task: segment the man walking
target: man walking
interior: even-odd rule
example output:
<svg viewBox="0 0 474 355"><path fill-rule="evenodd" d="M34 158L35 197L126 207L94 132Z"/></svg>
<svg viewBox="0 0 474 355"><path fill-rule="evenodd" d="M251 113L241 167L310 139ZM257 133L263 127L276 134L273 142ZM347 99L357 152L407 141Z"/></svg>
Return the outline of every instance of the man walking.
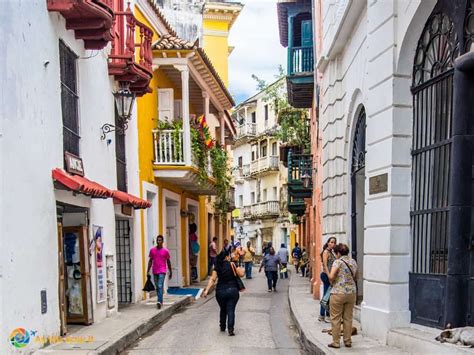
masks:
<svg viewBox="0 0 474 355"><path fill-rule="evenodd" d="M208 276L211 276L212 271L215 267L216 266L217 254L217 237L213 237L212 241L209 246L209 253L208 272Z"/></svg>
<svg viewBox="0 0 474 355"><path fill-rule="evenodd" d="M294 265L297 273L299 272L299 265L301 257L301 253L302 253L298 243L295 243L295 246L292 251L292 256Z"/></svg>
<svg viewBox="0 0 474 355"><path fill-rule="evenodd" d="M173 278L172 277L172 270L170 258L170 254L167 248L163 247L163 243L164 239L162 235L158 235L156 239L156 247L151 248L149 255L149 259L147 273L147 275L152 267L155 286L157 290L157 308L161 309L163 302L163 298L164 284L166 273L168 267L169 275L169 279Z"/></svg>
<svg viewBox="0 0 474 355"><path fill-rule="evenodd" d="M275 253L274 247L269 247L269 253L263 259L262 263L259 269L260 273L263 267L267 278L268 292L272 292L272 287L274 292L276 292L276 286L278 278L278 267L282 268L281 267L281 263L279 257Z"/></svg>
<svg viewBox="0 0 474 355"><path fill-rule="evenodd" d="M251 279L252 277L252 270L253 258L255 254L255 250L254 249L251 245L251 241L248 241L245 248L243 250L244 254L243 258L245 269L245 275L246 279Z"/></svg>
<svg viewBox="0 0 474 355"><path fill-rule="evenodd" d="M280 273L280 279L284 278L282 277L288 278L287 263L288 263L289 253L284 243L281 243L281 246L277 254L280 259L282 267L281 266Z"/></svg>

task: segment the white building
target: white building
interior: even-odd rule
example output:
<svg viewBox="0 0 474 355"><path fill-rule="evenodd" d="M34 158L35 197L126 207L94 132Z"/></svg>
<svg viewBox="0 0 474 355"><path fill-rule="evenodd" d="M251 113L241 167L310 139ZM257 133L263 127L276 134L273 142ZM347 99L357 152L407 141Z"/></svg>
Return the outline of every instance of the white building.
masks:
<svg viewBox="0 0 474 355"><path fill-rule="evenodd" d="M237 134L232 148L234 165L233 172L235 187L235 203L238 210L238 216L234 220L234 226L235 238L239 240L244 244L250 240L256 249L257 254L261 254L263 242L272 242L277 251L281 243L289 244L290 227L288 218L286 184L287 178L287 170L280 161L280 155L279 151L280 143L275 135L278 125L275 113L270 102L266 101L265 92L262 91L237 106L234 113L234 121L237 128Z"/></svg>
<svg viewBox="0 0 474 355"><path fill-rule="evenodd" d="M130 303L141 299L141 241L139 237L140 226L139 215L133 208L148 208L148 203L117 189L139 196L136 117L132 117L125 132L119 130L106 134L107 128L123 128L115 106L113 93L118 91L118 71L111 77L110 62L121 62L110 58L124 48L118 44L111 50L113 10L104 1L90 2L76 2L70 7L63 1L32 0L25 2L9 1L2 3L1 24L1 48L5 51L0 61L2 82L1 101L0 141L2 185L0 190L1 200L0 339L0 354L15 352L15 346L6 340L22 329L30 334L29 343L22 351L30 351L45 344L33 340L33 336L48 337L67 333L68 324L91 324L116 313L119 302ZM143 95L148 87L145 77L138 75L143 82L127 82L136 95ZM85 32L80 24L91 24ZM128 68L136 65L131 56ZM151 52L151 37L143 46L149 43Z"/></svg>
<svg viewBox="0 0 474 355"><path fill-rule="evenodd" d="M321 43L317 48L317 68L322 78L319 82L320 90L319 124L322 128L323 164L323 241L332 235L351 246L363 275L359 288L360 314L363 333L385 341L391 328L408 327L411 323L440 328L451 322L452 326L472 325L473 299L472 272L473 258L468 243L472 239L471 220L471 169L472 149L460 144L470 134L463 122L472 114L473 70L472 46L474 33L474 1L417 0L341 1L316 1L316 37ZM472 79L465 82L464 75Z"/></svg>

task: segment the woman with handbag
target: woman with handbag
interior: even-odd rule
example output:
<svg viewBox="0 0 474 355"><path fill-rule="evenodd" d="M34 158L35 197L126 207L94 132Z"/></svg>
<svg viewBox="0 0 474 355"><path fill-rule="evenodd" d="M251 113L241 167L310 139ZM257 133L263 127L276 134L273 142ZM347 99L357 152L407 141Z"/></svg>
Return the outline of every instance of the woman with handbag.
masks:
<svg viewBox="0 0 474 355"><path fill-rule="evenodd" d="M336 259L336 257L333 250L337 243L336 237L330 237L324 245L321 253L322 267L322 271L320 275L321 280L324 288L323 295L327 292L330 286L329 276L333 263ZM329 313L321 303L320 310L320 315L318 320L322 322L326 322L326 316L329 316Z"/></svg>
<svg viewBox="0 0 474 355"><path fill-rule="evenodd" d="M217 280L216 293L216 299L220 308L220 330L224 332L227 326L229 336L234 336L235 316L235 310L239 297L239 291L243 289L243 283L240 278L244 275L244 269L236 266L231 260L231 256L223 250L217 257L215 270L213 270L207 286L203 293L203 297L207 297L209 290Z"/></svg>
<svg viewBox="0 0 474 355"><path fill-rule="evenodd" d="M349 257L349 248L346 244L340 243L333 248L337 258L334 262L329 277L332 287L330 295L330 311L333 342L327 346L334 348L340 348L340 343L341 321L343 324L343 340L346 347L351 347L352 343L351 339L352 331L353 311L357 296L356 277L357 279L357 265L356 261Z"/></svg>

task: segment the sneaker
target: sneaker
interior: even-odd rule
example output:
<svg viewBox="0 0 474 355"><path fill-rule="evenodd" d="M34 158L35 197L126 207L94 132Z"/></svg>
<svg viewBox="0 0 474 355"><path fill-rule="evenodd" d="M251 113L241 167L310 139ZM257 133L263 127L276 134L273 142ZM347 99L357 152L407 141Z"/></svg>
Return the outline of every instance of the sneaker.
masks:
<svg viewBox="0 0 474 355"><path fill-rule="evenodd" d="M268 292L272 292L272 289L268 289Z"/></svg>
<svg viewBox="0 0 474 355"><path fill-rule="evenodd" d="M157 304L157 309L161 309L162 307L162 305L159 301Z"/></svg>
<svg viewBox="0 0 474 355"><path fill-rule="evenodd" d="M235 334L233 330L229 330L228 333L229 336L235 336Z"/></svg>
<svg viewBox="0 0 474 355"><path fill-rule="evenodd" d="M325 317L326 316L319 316L318 319L318 321L322 322L326 322Z"/></svg>

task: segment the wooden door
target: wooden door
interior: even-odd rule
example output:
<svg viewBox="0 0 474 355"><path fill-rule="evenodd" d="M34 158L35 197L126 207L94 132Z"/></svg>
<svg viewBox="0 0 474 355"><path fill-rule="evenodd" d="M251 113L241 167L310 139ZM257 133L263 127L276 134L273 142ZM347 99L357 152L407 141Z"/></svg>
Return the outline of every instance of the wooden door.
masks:
<svg viewBox="0 0 474 355"><path fill-rule="evenodd" d="M65 268L64 251L63 232L62 223L57 223L58 239L58 269L59 281L58 286L59 302L60 324L60 329L61 335L65 335L67 332L67 326L66 311L67 313L66 304L66 283Z"/></svg>
<svg viewBox="0 0 474 355"><path fill-rule="evenodd" d="M312 20L303 20L301 23L301 47L311 47L313 46L312 27Z"/></svg>

